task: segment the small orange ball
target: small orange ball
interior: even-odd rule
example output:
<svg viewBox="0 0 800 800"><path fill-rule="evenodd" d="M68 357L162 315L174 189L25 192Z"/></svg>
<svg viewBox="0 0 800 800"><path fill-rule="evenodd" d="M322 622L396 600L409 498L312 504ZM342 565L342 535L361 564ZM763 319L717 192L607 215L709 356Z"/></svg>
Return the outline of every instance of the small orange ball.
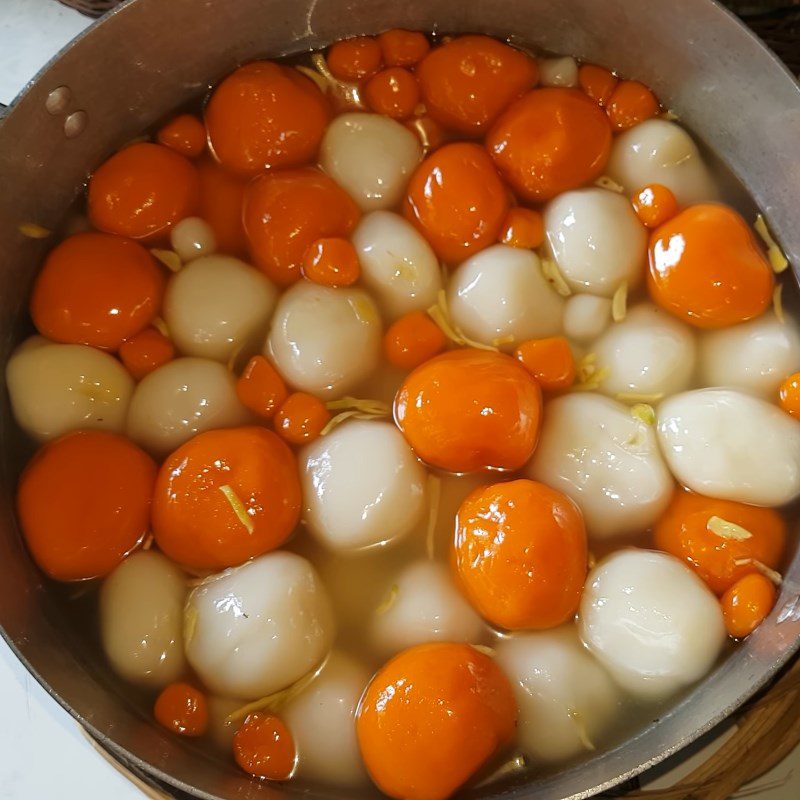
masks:
<svg viewBox="0 0 800 800"><path fill-rule="evenodd" d="M357 252L354 247L347 239L335 237L317 239L307 250L304 256L302 271L304 276L309 280L322 285L334 287L350 286L359 280L361 273L360 263Z"/></svg>
<svg viewBox="0 0 800 800"><path fill-rule="evenodd" d="M601 106L606 106L617 85L618 80L610 70L602 67L590 64L585 64L580 67L578 74L578 79L580 87L587 95Z"/></svg>
<svg viewBox="0 0 800 800"><path fill-rule="evenodd" d="M673 193L666 187L660 184L650 184L636 193L632 199L633 208L641 222L648 228L657 228L675 216L678 212L678 203Z"/></svg>
<svg viewBox="0 0 800 800"><path fill-rule="evenodd" d="M800 417L800 372L789 376L782 382L779 391L779 401L781 406L785 411L793 416Z"/></svg>
<svg viewBox="0 0 800 800"><path fill-rule="evenodd" d="M155 703L154 710L155 719L165 728L177 734L189 737L198 737L203 735L208 727L209 717L208 704L205 694L196 688L185 683L174 683L167 686L159 695Z"/></svg>
<svg viewBox="0 0 800 800"><path fill-rule="evenodd" d="M407 67L414 66L430 51L430 44L425 35L419 32L399 29L393 29L380 34L377 38L381 49L384 64L389 67L394 66Z"/></svg>
<svg viewBox="0 0 800 800"><path fill-rule="evenodd" d="M257 355L251 358L238 380L236 386L237 397L244 406L262 418L269 419L273 417L279 407L286 399L289 393L281 375L269 361L262 355Z"/></svg>
<svg viewBox="0 0 800 800"><path fill-rule="evenodd" d="M477 136L485 132L510 102L535 85L538 80L538 66L535 60L525 53L488 36L468 35L458 37L430 51L418 66L416 72L420 85L422 97L430 115L445 127L467 135Z"/></svg>
<svg viewBox="0 0 800 800"><path fill-rule="evenodd" d="M735 210L720 204L702 204L687 208L652 232L650 239L648 287L652 299L660 306L682 320L698 328L722 328L754 318L767 309L772 300L774 276L770 265L747 223Z"/></svg>
<svg viewBox="0 0 800 800"><path fill-rule="evenodd" d="M612 131L606 114L580 90L568 88L545 88L531 91L509 106L488 132L486 146L498 169L519 196L531 202L546 201L563 192L590 182L601 175L610 155Z"/></svg>
<svg viewBox="0 0 800 800"><path fill-rule="evenodd" d="M735 563L739 561L756 560L771 568L777 568L783 555L786 539L786 523L778 512L772 509L753 506L733 501L714 499L679 488L675 493L669 506L654 528L654 543L657 548L685 561L717 595L721 595L745 575L756 570L752 563ZM708 529L708 522L713 516L740 526L750 532L750 538L740 540L721 537Z"/></svg>
<svg viewBox="0 0 800 800"><path fill-rule="evenodd" d="M297 392L290 395L279 408L275 417L274 426L277 433L286 441L292 444L299 445L307 443L317 438L332 417L324 402L309 394L301 392Z"/></svg>
<svg viewBox="0 0 800 800"><path fill-rule="evenodd" d="M157 141L162 144L189 158L195 158L202 153L206 145L206 130L204 124L194 116L189 114L183 114L174 118L160 129L157 134Z"/></svg>
<svg viewBox="0 0 800 800"><path fill-rule="evenodd" d="M119 435L98 431L78 431L61 437L42 447L26 467L20 479L17 494L17 508L23 536L36 563L49 577L61 581L81 580L106 576L142 542L150 527L150 509L157 469L151 458L129 440Z"/></svg>
<svg viewBox="0 0 800 800"><path fill-rule="evenodd" d="M568 341L563 337L550 337L545 339L529 340L519 345L515 351L514 355L531 374L545 391L557 391L567 389L574 383L576 375L576 368L573 354Z"/></svg>
<svg viewBox="0 0 800 800"><path fill-rule="evenodd" d="M306 169L274 171L256 179L248 186L245 195L243 213L244 227L254 263L272 280L280 286L287 286L302 278L301 270L306 251L317 239L333 237L346 237L352 232L362 213L349 195L329 177L317 169Z"/></svg>
<svg viewBox="0 0 800 800"><path fill-rule="evenodd" d="M140 380L154 370L172 360L175 355L175 348L172 341L155 328L149 326L130 339L122 343L119 349L119 358L134 379Z"/></svg>
<svg viewBox="0 0 800 800"><path fill-rule="evenodd" d="M402 67L390 67L378 73L367 82L365 89L365 99L368 105L374 112L388 116L393 119L402 120L412 116L420 100L420 93L416 79L412 73Z"/></svg>
<svg viewBox="0 0 800 800"><path fill-rule="evenodd" d="M238 765L250 775L275 781L285 781L291 777L297 762L296 748L290 732L283 722L274 715L262 712L249 715L234 735L233 742L234 757Z"/></svg>
<svg viewBox="0 0 800 800"><path fill-rule="evenodd" d="M769 614L776 602L776 590L772 582L765 576L759 573L754 573L745 576L728 589L721 599L722 612L726 628L730 636L736 638L744 638L754 631Z"/></svg>
<svg viewBox="0 0 800 800"><path fill-rule="evenodd" d="M153 532L159 549L172 560L195 569L216 571L237 565L280 546L294 530L300 516L301 492L295 456L276 434L263 428L253 426L206 431L195 436L172 453L161 466L155 488L152 513Z"/></svg>
<svg viewBox="0 0 800 800"><path fill-rule="evenodd" d="M330 103L314 82L297 70L268 61L255 61L239 68L226 77L213 91L205 110L205 119L210 147L216 159L228 169L246 176L252 176L266 169L301 166L314 160L331 115Z"/></svg>
<svg viewBox="0 0 800 800"><path fill-rule="evenodd" d="M409 182L404 214L423 234L440 259L451 265L457 264L496 241L509 205L508 193L484 149L476 144L460 142L444 145L429 156L417 167Z"/></svg>
<svg viewBox="0 0 800 800"><path fill-rule="evenodd" d="M374 37L362 36L348 39L334 43L329 49L327 57L328 68L334 77L342 81L360 81L368 78L375 74L382 67L382 57L381 46Z"/></svg>
<svg viewBox="0 0 800 800"><path fill-rule="evenodd" d="M123 342L145 329L160 312L166 281L164 273L147 250L137 242L103 233L88 232L76 234L64 240L52 250L36 279L32 293L30 310L35 325L44 336L57 342L85 344L108 350L117 350Z"/></svg>
<svg viewBox="0 0 800 800"><path fill-rule="evenodd" d="M506 630L548 629L560 625L573 617L579 604L587 572L588 551L585 527L580 510L567 496L540 483L524 479L477 488L460 505L456 518L455 535L452 552L452 562L459 584L473 607L489 622Z"/></svg>
<svg viewBox="0 0 800 800"><path fill-rule="evenodd" d="M617 85L607 103L607 112L612 125L616 131L625 130L639 123L657 115L660 109L658 101L650 89L638 81L624 80Z"/></svg>
<svg viewBox="0 0 800 800"><path fill-rule="evenodd" d="M199 178L196 168L188 159L163 145L144 142L131 145L114 154L95 170L88 183L88 213L90 221L98 230L131 238L151 240L165 237L172 226L183 218L194 215L199 201Z"/></svg>
<svg viewBox="0 0 800 800"><path fill-rule="evenodd" d="M397 393L394 403L394 415L398 426L417 455L429 465L454 473L474 472L485 469L515 470L523 466L530 458L538 440L541 416L541 391L538 384L522 365L508 356L490 351L463 349L446 352L424 363L407 376Z"/></svg>
<svg viewBox="0 0 800 800"><path fill-rule="evenodd" d="M498 751L512 740L515 731L517 707L509 681L492 659L466 644L435 643L415 646L400 653L379 670L366 689L357 713L356 730L361 753L368 771L380 790L391 797L406 800L446 800Z"/></svg>
<svg viewBox="0 0 800 800"><path fill-rule="evenodd" d="M519 207L512 207L507 214L500 229L499 241L510 246L525 249L536 249L544 243L544 226L542 214L536 210Z"/></svg>
<svg viewBox="0 0 800 800"><path fill-rule="evenodd" d="M402 369L411 370L442 352L445 348L447 340L439 326L425 312L417 311L404 315L390 325L384 336L384 353L390 364Z"/></svg>

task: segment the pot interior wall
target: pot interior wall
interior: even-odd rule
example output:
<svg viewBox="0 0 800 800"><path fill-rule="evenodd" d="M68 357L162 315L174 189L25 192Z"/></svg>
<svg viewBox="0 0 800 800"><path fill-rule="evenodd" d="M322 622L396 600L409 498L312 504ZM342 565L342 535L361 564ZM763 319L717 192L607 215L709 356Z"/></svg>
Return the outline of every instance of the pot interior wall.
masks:
<svg viewBox="0 0 800 800"><path fill-rule="evenodd" d="M569 53L643 79L732 168L767 215L790 260L800 264L800 229L792 219L800 205L800 90L783 69L742 27L709 0L674 0L669 4L644 0L420 0L283 0L134 0L87 33L41 74L0 125L0 349L3 360L28 328L25 309L31 279L48 243L24 238L17 227L33 221L53 230L83 186L87 173L111 151L174 108L203 93L211 83L239 63L260 56L274 57L320 47L338 38L395 27L452 32L484 32L551 51ZM26 450L12 423L4 393L1 414L3 490L0 494L0 618L7 637L34 672L107 746L160 777L206 798L290 797L303 788L271 789L250 781L225 762L199 758L192 747L154 728L103 664L93 659L64 612L63 594L45 586L23 549L13 518L13 487ZM787 574L779 604L771 619L706 681L669 714L628 743L554 777L508 790L506 797L564 798L586 796L644 769L700 735L764 683L792 653L800 631L799 566L796 559ZM72 97L64 114L50 115L44 105L50 90L67 85ZM88 115L86 129L74 139L64 136L65 117L80 109ZM325 792L311 788L305 797L353 797L353 792Z"/></svg>

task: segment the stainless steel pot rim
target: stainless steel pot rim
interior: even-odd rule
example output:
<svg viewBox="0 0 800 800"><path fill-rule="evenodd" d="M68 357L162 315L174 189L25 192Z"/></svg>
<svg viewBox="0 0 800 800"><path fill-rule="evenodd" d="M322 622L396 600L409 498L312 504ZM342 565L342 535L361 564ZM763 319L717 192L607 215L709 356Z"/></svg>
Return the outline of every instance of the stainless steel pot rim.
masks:
<svg viewBox="0 0 800 800"><path fill-rule="evenodd" d="M779 631L777 646L764 648L775 657L759 660L760 642L766 638L766 631L759 630L752 636L752 646L748 652L740 651L724 662L661 720L655 722L631 740L607 752L590 762L591 777L586 778L587 765L578 765L534 784L510 787L493 796L521 800L526 797L561 798L565 800L582 800L609 789L641 773L675 753L725 720L744 702L770 681L800 647L800 559L796 558L785 578L783 592L774 616L784 615L782 621L773 623L771 632ZM4 627L0 627L0 634L27 669L53 699L57 702L103 746L123 762L141 772L190 795L207 800L218 800L222 795L199 788L167 771L162 767L131 752L115 740L113 735L97 726L52 687L34 666ZM39 71L6 111L7 118L31 96L70 51L88 41L95 33L136 12L136 7L146 4L149 0L127 0L81 33ZM700 4L712 12L720 26L734 24L745 32L750 45L759 48L757 58L790 80L798 91L798 108L800 108L800 88L791 74L772 52L746 29L732 13L714 0L703 0ZM664 734L659 741L658 733L668 727L669 719L706 706L714 711L695 715L704 721L692 728L687 735L669 738ZM628 764L631 745L643 739L647 740L649 756ZM278 797L286 796L264 786L255 784L254 794ZM800 251L786 252L796 265ZM311 792L310 797L331 797L340 795ZM719 696L719 702L708 702L708 692ZM312 8L323 0L312 0Z"/></svg>

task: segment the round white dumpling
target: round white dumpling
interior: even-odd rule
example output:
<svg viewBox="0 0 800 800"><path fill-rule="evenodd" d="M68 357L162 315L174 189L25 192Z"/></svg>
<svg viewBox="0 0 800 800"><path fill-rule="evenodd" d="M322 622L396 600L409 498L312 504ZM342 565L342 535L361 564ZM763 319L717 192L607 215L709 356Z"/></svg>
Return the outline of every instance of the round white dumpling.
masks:
<svg viewBox="0 0 800 800"><path fill-rule="evenodd" d="M621 692L605 669L585 648L579 639L575 625L570 623L552 631L518 634L500 641L496 648L495 660L511 682L519 709L517 735L520 748L530 758L541 763L564 761L594 748L620 715Z"/></svg>
<svg viewBox="0 0 800 800"><path fill-rule="evenodd" d="M127 433L131 439L157 457L167 455L196 434L207 430L237 426L248 422L252 418L237 398L234 378L225 366L215 361L197 358L179 358L160 367L149 374L138 384L131 400L128 416Z"/></svg>
<svg viewBox="0 0 800 800"><path fill-rule="evenodd" d="M720 653L726 638L726 634L720 604L715 596L697 575L680 560L668 554L644 550L627 549L613 554L600 563L588 576L580 606L579 621L582 638L590 650L608 669L614 678L624 689L646 700L662 700L701 678L710 670Z"/></svg>
<svg viewBox="0 0 800 800"><path fill-rule="evenodd" d="M123 432L130 401L134 390L134 381L119 361L109 354L87 345L53 343L37 335L23 343L9 359L6 370L6 381L14 417L21 428L40 443L78 429L96 429L117 432Z"/></svg>
<svg viewBox="0 0 800 800"><path fill-rule="evenodd" d="M224 362L243 349L258 350L266 334L270 316L277 299L277 291L264 273L231 256L211 255L192 261L171 277L164 298L163 313L170 335L178 350L184 355L202 357Z"/></svg>
<svg viewBox="0 0 800 800"><path fill-rule="evenodd" d="M624 281L631 288L636 287L643 278L648 238L646 230L637 217L628 198L621 194L601 188L586 188L563 193L549 203L544 212L544 224L549 249L561 273L570 287L575 291L611 297Z"/></svg>
<svg viewBox="0 0 800 800"><path fill-rule="evenodd" d="M298 777L331 785L350 787L367 785L369 780L361 758L356 735L355 716L360 698L370 679L371 675L364 666L342 652L333 651L321 671L310 685L281 709L281 717L289 728L298 752Z"/></svg>
<svg viewBox="0 0 800 800"><path fill-rule="evenodd" d="M214 253L217 246L216 237L212 227L204 220L199 217L186 217L175 224L170 233L170 244L182 261L187 262Z"/></svg>
<svg viewBox="0 0 800 800"><path fill-rule="evenodd" d="M787 317L784 323L780 322L772 312L742 324L705 333L700 344L700 367L702 384L733 387L775 401L782 380L800 369L800 336L795 321Z"/></svg>
<svg viewBox="0 0 800 800"><path fill-rule="evenodd" d="M662 119L649 119L635 126L615 137L606 171L611 178L623 186L627 195L631 195L649 184L658 183L670 189L681 207L718 199L718 191L711 174L690 135L679 125L674 122Z"/></svg>
<svg viewBox="0 0 800 800"><path fill-rule="evenodd" d="M433 641L479 643L485 637L486 626L457 588L447 567L440 563L427 560L413 563L403 570L389 589L382 608L377 609L372 622L372 638L376 649L382 657L388 657L408 647Z"/></svg>
<svg viewBox="0 0 800 800"><path fill-rule="evenodd" d="M578 83L578 65L574 58L568 56L562 57L543 59L539 59L538 63L539 71L539 81L542 86L557 87L575 87Z"/></svg>
<svg viewBox="0 0 800 800"><path fill-rule="evenodd" d="M135 553L123 561L103 582L99 600L101 638L104 651L114 671L125 680L153 688L160 688L178 679L183 673L185 666L183 643L183 611L186 592L186 582L183 573L161 553L150 550Z"/></svg>
<svg viewBox="0 0 800 800"><path fill-rule="evenodd" d="M673 481L660 453L654 428L632 415L628 407L609 398L590 393L574 393L554 399L546 405L540 442L528 469L530 477L565 493L581 508L590 537L604 538L643 532L658 519L668 504L674 487Z"/></svg>
<svg viewBox="0 0 800 800"><path fill-rule="evenodd" d="M377 299L388 319L392 320L412 311L424 310L436 303L438 291L442 288L442 279L438 261L431 247L424 238L411 224L398 214L387 211L375 211L363 217L352 235L352 242L358 253L361 266L362 281Z"/></svg>
<svg viewBox="0 0 800 800"><path fill-rule="evenodd" d="M576 294L567 298L564 307L563 325L565 335L576 342L585 343L594 340L604 332L612 320L612 304L610 299L586 294Z"/></svg>
<svg viewBox="0 0 800 800"><path fill-rule="evenodd" d="M317 667L327 655L335 634L335 625L327 593L312 565L300 556L289 552L275 551L208 579L190 593L186 606L186 656L191 666L211 691L232 698L251 700L269 695L291 685Z"/></svg>
<svg viewBox="0 0 800 800"><path fill-rule="evenodd" d="M281 298L274 313L270 332L263 353L271 358L285 380L297 389L323 397L340 396L352 389L375 369L380 357L382 329L379 312L369 295L359 289L330 288L304 280L293 285Z"/></svg>
<svg viewBox="0 0 800 800"><path fill-rule="evenodd" d="M411 174L422 158L422 150L418 137L400 123L383 115L364 113L346 113L338 116L329 124L321 145L320 160L322 168L349 193L363 211L392 208L400 202Z"/></svg>
<svg viewBox="0 0 800 800"><path fill-rule="evenodd" d="M356 420L346 422L304 448L299 455L301 482L304 500L303 520L315 537L328 547L338 550L350 550L394 542L410 533L422 519L426 503L426 474L399 430L390 422Z"/></svg>
<svg viewBox="0 0 800 800"><path fill-rule="evenodd" d="M630 310L624 320L611 326L592 348L596 354L598 367L607 367L609 371L600 386L600 391L610 395L621 393L668 395L685 390L689 385L693 375L696 358L696 346L693 332L670 314L650 304L642 304Z"/></svg>
<svg viewBox="0 0 800 800"><path fill-rule="evenodd" d="M539 259L533 251L497 244L486 249L468 259L459 266L450 279L447 294L448 305L453 323L471 339L487 344L503 340L502 349L513 349L515 345L529 339L549 337L561 332L564 301L543 276ZM503 341L510 337L514 339L510 342Z"/></svg>
<svg viewBox="0 0 800 800"><path fill-rule="evenodd" d="M671 470L678 480L693 491L713 497L766 506L778 506L793 501L800 493L800 423L770 403L735 390L712 388L683 393L667 399L658 407L658 434L662 450Z"/></svg>

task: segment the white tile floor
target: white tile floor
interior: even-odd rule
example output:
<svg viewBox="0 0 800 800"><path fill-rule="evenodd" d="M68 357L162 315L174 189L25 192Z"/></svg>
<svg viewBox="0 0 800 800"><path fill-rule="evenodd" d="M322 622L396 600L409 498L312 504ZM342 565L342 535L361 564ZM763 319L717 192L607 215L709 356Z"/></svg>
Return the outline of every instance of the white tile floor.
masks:
<svg viewBox="0 0 800 800"><path fill-rule="evenodd" d="M141 800L144 795L97 754L72 720L27 673L4 643L0 640L0 707L4 721L0 728L0 799L5 800L40 800L57 797L61 800L92 800L96 798L113 798L117 800ZM8 104L34 74L65 44L89 23L87 19L51 0L0 0L0 103ZM800 796L800 749L756 783L765 790L748 796L763 800L797 800ZM653 786L668 786L688 772L721 742L714 742L656 781ZM45 762L48 769L39 768Z"/></svg>

